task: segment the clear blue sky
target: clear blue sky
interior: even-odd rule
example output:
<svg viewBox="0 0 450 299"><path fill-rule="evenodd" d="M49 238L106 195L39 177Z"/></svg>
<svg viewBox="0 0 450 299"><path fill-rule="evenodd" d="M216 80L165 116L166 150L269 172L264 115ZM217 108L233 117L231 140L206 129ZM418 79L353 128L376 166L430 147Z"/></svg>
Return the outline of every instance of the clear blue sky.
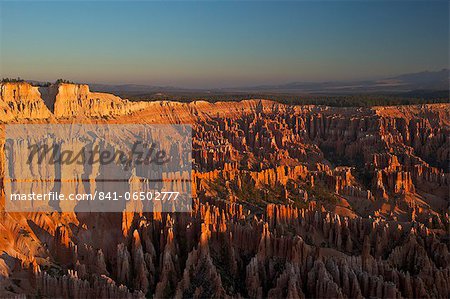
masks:
<svg viewBox="0 0 450 299"><path fill-rule="evenodd" d="M449 49L449 3L445 1L374 1L304 1L264 2L258 1L234 2L151 2L41 2L0 2L1 33L0 76L53 81L60 77L79 82L114 83L131 83L196 87L221 87L301 81L368 79L424 70L437 70L448 67Z"/></svg>

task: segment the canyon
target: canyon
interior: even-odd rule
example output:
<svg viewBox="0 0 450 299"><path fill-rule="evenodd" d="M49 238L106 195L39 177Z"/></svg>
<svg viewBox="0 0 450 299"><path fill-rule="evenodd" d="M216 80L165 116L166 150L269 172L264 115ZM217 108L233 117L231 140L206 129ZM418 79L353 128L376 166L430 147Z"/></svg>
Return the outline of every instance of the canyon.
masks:
<svg viewBox="0 0 450 299"><path fill-rule="evenodd" d="M403 106L335 107L307 105L288 105L262 99L211 103L204 101L185 103L166 101L132 102L110 94L91 92L87 85L62 83L41 87L20 83L0 83L0 206L0 297L23 298L27 296L69 298L213 298L448 298L450 294L449 213L450 103ZM5 211L5 125L12 124L190 124L192 128L192 211L180 213L132 213L39 212L11 213Z"/></svg>

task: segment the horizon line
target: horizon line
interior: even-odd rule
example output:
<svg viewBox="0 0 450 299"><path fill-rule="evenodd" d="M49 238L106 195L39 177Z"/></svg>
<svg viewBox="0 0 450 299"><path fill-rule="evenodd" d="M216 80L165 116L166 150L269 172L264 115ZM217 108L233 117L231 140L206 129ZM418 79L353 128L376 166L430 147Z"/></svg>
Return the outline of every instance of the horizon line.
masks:
<svg viewBox="0 0 450 299"><path fill-rule="evenodd" d="M91 81L91 82L73 80L65 78L62 76L51 81L46 80L26 79L19 76L18 77L8 76L1 76L1 84L5 79L23 81L32 84L56 84L59 80L66 81L61 83L72 84L95 85L118 86L124 86L131 85L144 87L161 88L186 89L187 90L210 90L233 89L245 88L266 87L272 87L278 85L285 85L299 83L311 84L326 83L346 83L379 80L393 79L400 76L427 73L436 73L444 71L450 72L450 66L448 66L432 70L420 70L404 73L406 72L383 76L382 75L370 78L352 79L347 79L341 80L337 79L323 80L292 80L280 82L263 82L244 85L223 86L205 87L190 87L181 85L161 84L144 83L126 82L120 83Z"/></svg>

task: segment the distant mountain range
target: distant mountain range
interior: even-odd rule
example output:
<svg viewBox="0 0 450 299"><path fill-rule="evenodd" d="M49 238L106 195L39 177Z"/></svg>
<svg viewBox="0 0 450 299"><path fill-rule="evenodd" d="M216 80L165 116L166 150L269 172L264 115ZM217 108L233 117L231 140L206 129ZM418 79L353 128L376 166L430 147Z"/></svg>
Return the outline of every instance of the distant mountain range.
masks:
<svg viewBox="0 0 450 299"><path fill-rule="evenodd" d="M442 93L449 90L449 69L443 69L439 71L427 71L404 74L392 77L373 80L349 81L302 82L292 82L284 84L272 85L243 86L239 87L207 89L194 89L169 86L157 86L137 84L119 84L121 85L88 83L92 92L93 91L112 93L124 97L132 97L161 96L177 94L193 94L197 95L206 94L231 94L241 93L264 94L289 94L293 95L304 94L320 94L337 95L360 94L410 94L433 93L437 91ZM38 81L28 81L32 83L38 84Z"/></svg>
<svg viewBox="0 0 450 299"><path fill-rule="evenodd" d="M223 92L228 93L275 93L298 94L345 94L368 93L402 93L416 91L444 91L449 89L449 69L443 69L439 71L426 71L414 73L404 74L393 77L375 80L353 81L337 81L315 82L292 82L288 84L248 86L229 88L207 89L195 89L181 88L169 86L157 86L130 84L118 85L96 84L90 84L92 90L130 96L136 95L174 93L219 93Z"/></svg>
<svg viewBox="0 0 450 299"><path fill-rule="evenodd" d="M192 89L176 87L168 86L154 86L150 85L130 84L121 84L117 85L103 84L88 83L90 90L95 91L113 93L127 93L131 95L146 94L150 93L169 92L174 92L172 91L181 92L204 91L203 89Z"/></svg>
<svg viewBox="0 0 450 299"><path fill-rule="evenodd" d="M227 90L251 92L269 92L273 93L277 92L284 93L329 93L338 94L357 93L406 92L424 90L430 91L445 90L449 89L449 69L441 69L443 70L432 72L427 71L400 75L394 77L375 80L355 81L338 81L316 82L294 82L278 85L265 85L227 89Z"/></svg>

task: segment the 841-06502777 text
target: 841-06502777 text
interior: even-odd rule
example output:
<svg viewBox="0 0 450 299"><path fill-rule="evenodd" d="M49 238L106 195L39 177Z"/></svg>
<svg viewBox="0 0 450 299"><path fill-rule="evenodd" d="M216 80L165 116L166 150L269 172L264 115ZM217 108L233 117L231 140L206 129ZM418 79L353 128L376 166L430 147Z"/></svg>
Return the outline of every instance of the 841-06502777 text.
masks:
<svg viewBox="0 0 450 299"><path fill-rule="evenodd" d="M16 201L27 200L34 201L63 201L68 200L85 201L106 201L110 200L113 201L124 200L129 201L133 200L150 201L172 201L177 199L179 192L169 191L145 191L123 192L125 193L101 191L96 190L94 193L74 193L66 194L53 191L46 193L14 193L10 194L10 201Z"/></svg>

